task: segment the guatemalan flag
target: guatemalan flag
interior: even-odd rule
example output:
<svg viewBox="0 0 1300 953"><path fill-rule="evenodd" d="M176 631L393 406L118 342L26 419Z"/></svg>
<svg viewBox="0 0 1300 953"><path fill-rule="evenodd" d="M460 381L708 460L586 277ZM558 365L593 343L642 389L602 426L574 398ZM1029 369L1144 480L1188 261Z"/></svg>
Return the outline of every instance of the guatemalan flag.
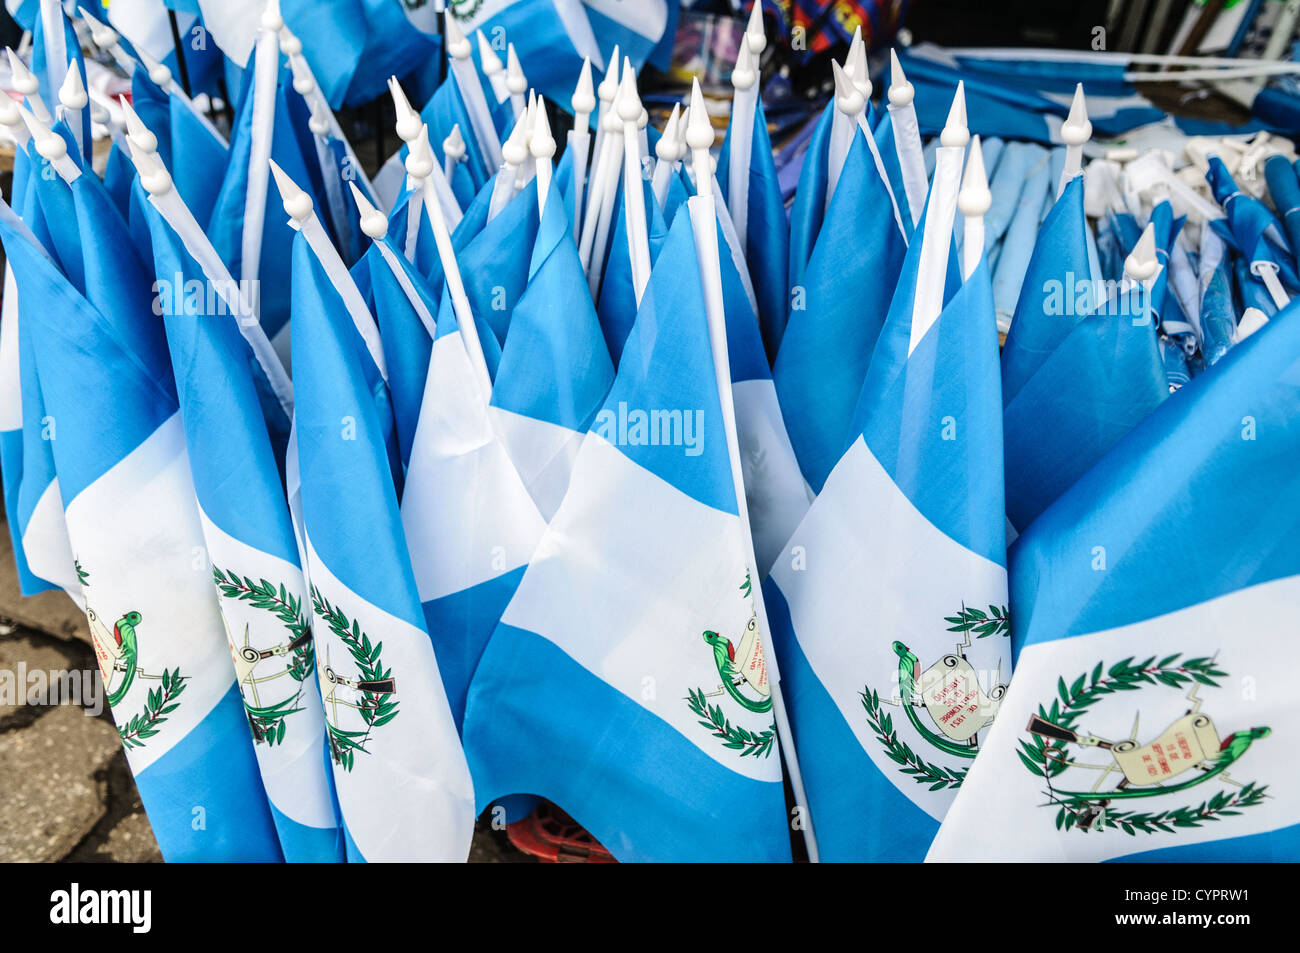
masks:
<svg viewBox="0 0 1300 953"><path fill-rule="evenodd" d="M366 348L343 302L299 233L293 247L295 405L303 532L319 673L331 757L350 861L430 860L462 861L467 857L474 820L473 789L427 630L408 556L386 446L386 432L365 370Z"/></svg>
<svg viewBox="0 0 1300 953"><path fill-rule="evenodd" d="M765 593L820 851L824 860L921 860L985 738L1010 673L1001 455L1001 407L997 339L987 264L983 260L944 306L945 283L962 149L942 148L929 202L917 230L858 404L853 439L772 570Z"/></svg>
<svg viewBox="0 0 1300 953"><path fill-rule="evenodd" d="M611 392L589 430L574 466L570 486L477 668L467 708L463 735L482 806L503 795L526 793L547 797L571 814L620 860L790 860L790 849L763 634L758 629L751 586L756 584L734 495L690 217L678 215L660 254Z"/></svg>
<svg viewBox="0 0 1300 953"><path fill-rule="evenodd" d="M282 855L258 768L209 569L186 445L162 327L150 310L151 284L127 239L120 217L106 233L103 226L117 214L98 180L79 174L70 186L77 214L55 226L73 233L86 251L85 274L94 302L78 294L21 224L6 214L0 230L24 300L32 304L30 335L47 413L58 423L57 440L51 440L71 545L99 668L127 758L164 858L170 861L279 861Z"/></svg>
<svg viewBox="0 0 1300 953"><path fill-rule="evenodd" d="M254 356L236 323L256 321L245 313L233 280L222 290L200 270L181 239L141 192L136 197L149 220L158 290L186 435L204 539L241 694L285 860L308 862L341 861L345 849L325 752L325 728L312 636L311 609L280 474L251 365Z"/></svg>
<svg viewBox="0 0 1300 953"><path fill-rule="evenodd" d="M1300 449L1300 324L1293 306L1176 393L1041 516L1010 550L1015 675L991 732L928 856L939 861L1285 861L1300 857L1300 803L1290 793L1300 781L1300 763L1288 753L1300 742L1300 714L1289 657L1294 648L1295 607L1300 599L1300 525L1294 505Z"/></svg>
<svg viewBox="0 0 1300 953"><path fill-rule="evenodd" d="M890 186L873 157L874 148L855 127L847 159L800 283L792 288L789 319L774 366L774 380L789 433L802 473L814 492L818 492L849 442L853 414L875 343L884 320L907 246L902 225L896 217Z"/></svg>

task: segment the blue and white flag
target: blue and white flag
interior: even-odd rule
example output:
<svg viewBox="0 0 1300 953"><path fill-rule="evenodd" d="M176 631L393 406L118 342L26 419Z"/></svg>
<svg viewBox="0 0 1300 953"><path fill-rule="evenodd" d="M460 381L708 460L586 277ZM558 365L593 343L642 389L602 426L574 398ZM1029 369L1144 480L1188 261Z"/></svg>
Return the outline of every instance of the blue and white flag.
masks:
<svg viewBox="0 0 1300 953"><path fill-rule="evenodd" d="M557 8L563 11L566 21L572 16L576 23L576 16L566 11L566 7L578 7L579 11L584 11L594 38L595 48L601 52L608 51L617 46L621 55L631 60L635 69L639 71L667 35L671 41L670 29L675 30L680 0L640 0L636 3L628 3L623 0L581 0L580 6L571 0L557 0ZM592 62L604 62L595 58Z"/></svg>
<svg viewBox="0 0 1300 953"><path fill-rule="evenodd" d="M652 275L611 392L588 433L574 466L568 493L545 534L478 666L467 706L464 737L481 805L507 794L532 793L549 799L571 814L620 860L790 860L790 845L765 659L765 634L758 631L744 531L739 523L689 215L678 215Z"/></svg>
<svg viewBox="0 0 1300 953"><path fill-rule="evenodd" d="M1300 780L1300 764L1288 754L1300 740L1300 713L1287 660L1300 588L1300 530L1294 506L1278 504L1293 497L1300 446L1300 324L1289 310L1200 376L1132 432L1018 539L1010 554L1016 672L996 722L928 856L939 861L1284 861L1300 856L1300 801L1288 794Z"/></svg>
<svg viewBox="0 0 1300 953"><path fill-rule="evenodd" d="M99 183L79 174L70 187L78 215L51 225L73 231L86 253L84 265L91 302L76 291L15 219L0 222L6 250L19 278L20 299L43 306L25 310L47 414L58 424L57 439L51 441L73 554L103 682L136 783L165 860L276 861L282 856L257 764L206 559L204 540L162 327L151 312L152 284L126 238L126 228Z"/></svg>
<svg viewBox="0 0 1300 953"><path fill-rule="evenodd" d="M746 237L744 255L757 300L763 340L769 357L775 359L784 332L789 304L787 295L790 248L790 227L774 162L765 113L760 99L756 103L752 124L753 128L747 199ZM728 194L730 144L730 127L718 161L717 176L724 199Z"/></svg>
<svg viewBox="0 0 1300 953"><path fill-rule="evenodd" d="M151 205L142 190L138 197L151 228L158 300L165 324L208 559L261 772L286 861L341 862L345 850L325 750L325 727L312 638L311 610L277 460L250 365L254 357L236 322L256 321L245 312L237 285L228 277L208 278L187 251L182 239Z"/></svg>
<svg viewBox="0 0 1300 953"><path fill-rule="evenodd" d="M987 262L981 263L944 306L946 272L962 150L953 148L940 160L929 202L918 226L855 413L854 438L774 566L765 593L821 856L826 860L919 861L984 742L1010 674L1001 455L1001 403L996 330Z"/></svg>
<svg viewBox="0 0 1300 953"><path fill-rule="evenodd" d="M319 673L331 757L350 861L465 860L474 824L473 789L424 619L412 571L389 466L385 432L364 365L370 358L345 306L299 232L293 246L294 306L293 350L297 457L301 482L302 523Z"/></svg>
<svg viewBox="0 0 1300 953"><path fill-rule="evenodd" d="M1210 155L1206 178L1215 197L1226 213L1226 219L1213 219L1209 224L1230 247L1245 259L1251 275L1264 285L1272 299L1272 305L1264 307L1267 314L1273 314L1288 301L1287 293L1300 293L1300 281L1293 256L1280 222L1259 199L1242 192L1218 155Z"/></svg>
<svg viewBox="0 0 1300 953"><path fill-rule="evenodd" d="M93 149L91 126L91 111L88 104L76 111L76 115L69 115L69 110L61 105L59 94L70 71L74 69L78 72L82 90L89 90L86 70L75 28L65 14L60 0L42 0L33 33L32 58L31 67L38 79L41 96L48 109L67 121L73 133L75 150L83 159L89 160Z"/></svg>
<svg viewBox="0 0 1300 953"><path fill-rule="evenodd" d="M492 394L492 424L544 520L549 522L567 491L572 469L589 426L604 402L614 379L614 368L590 294L570 225L572 217L558 188L553 183L534 246L527 286L515 307Z"/></svg>
<svg viewBox="0 0 1300 953"><path fill-rule="evenodd" d="M1098 302L1096 286L1092 280L1085 235L1088 226L1084 211L1082 176L1077 176L1068 183L1040 228L1030 256L1002 354L1003 399L1008 402L1064 339L1075 324L1094 309Z"/></svg>
<svg viewBox="0 0 1300 953"><path fill-rule="evenodd" d="M850 441L850 424L875 343L884 321L907 246L901 223L897 220L890 185L880 171L865 136L854 129L852 145L801 282L792 287L789 318L774 368L775 384L791 441L804 477L817 493Z"/></svg>
<svg viewBox="0 0 1300 953"><path fill-rule="evenodd" d="M827 207L827 192L829 188L828 162L831 133L836 107L832 100L824 108L814 128L804 153L790 214L789 237L790 255L787 280L791 289L804 286L803 277L812 255Z"/></svg>
<svg viewBox="0 0 1300 953"><path fill-rule="evenodd" d="M1008 520L1017 532L1021 532L1128 432L1166 399L1170 391L1158 347L1149 287L1127 280L1125 285L1093 313L1077 323L1047 359L1006 404L1004 418L1006 498Z"/></svg>

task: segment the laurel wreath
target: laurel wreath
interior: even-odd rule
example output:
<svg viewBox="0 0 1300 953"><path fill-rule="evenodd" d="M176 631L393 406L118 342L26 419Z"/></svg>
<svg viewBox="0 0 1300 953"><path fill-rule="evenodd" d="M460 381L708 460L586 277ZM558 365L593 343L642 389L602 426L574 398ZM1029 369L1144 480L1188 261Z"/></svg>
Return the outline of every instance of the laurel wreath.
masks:
<svg viewBox="0 0 1300 953"><path fill-rule="evenodd" d="M213 577L219 592L228 599L243 601L275 615L295 641L311 632L310 623L301 606L301 600L288 592L283 584L279 586L265 579L257 581L231 570L224 571L213 566ZM283 743L286 732L285 718L304 709L300 705L305 680L314 673L315 663L312 643L309 639L294 648L288 674L300 685L294 696L269 706L255 706L244 703L255 742L272 746Z"/></svg>
<svg viewBox="0 0 1300 953"><path fill-rule="evenodd" d="M723 741L723 747L740 751L741 756L770 757L775 735L775 722L766 731L752 732L729 722L719 705L708 706L702 689L688 690L687 704L693 714L700 718L699 724Z"/></svg>
<svg viewBox="0 0 1300 953"><path fill-rule="evenodd" d="M1009 608L1005 606L1000 607L989 605L987 613L977 609L967 607L963 604L960 614L953 617L945 617L945 621L953 624L946 630L952 632L975 632L977 638L984 638L991 635L998 634L1010 637L1010 623Z"/></svg>
<svg viewBox="0 0 1300 953"><path fill-rule="evenodd" d="M451 0L449 7L451 13L460 21L469 21L477 14L482 4L483 0Z"/></svg>
<svg viewBox="0 0 1300 953"><path fill-rule="evenodd" d="M358 669L361 681L377 681L391 678L391 670L384 667L381 658L382 642L372 644L357 622L335 607L313 585L311 592L314 610L318 616L324 619L330 630L346 647ZM369 753L364 746L373 731L393 720L398 713L398 702L390 695L379 695L368 691L362 693L365 704L360 708L360 714L366 725L366 731L350 731L339 728L327 719L331 756L336 763L349 772L353 769L355 752Z"/></svg>
<svg viewBox="0 0 1300 953"><path fill-rule="evenodd" d="M161 725L167 721L167 716L179 706L176 698L184 691L185 679L178 668L170 671L164 668L160 686L149 691L144 711L134 716L126 724L117 728L123 744L128 750L143 747L147 740L158 734Z"/></svg>
<svg viewBox="0 0 1300 953"><path fill-rule="evenodd" d="M90 575L88 571L84 570L79 560L74 560L74 567L80 583L83 587L87 584Z"/></svg>
<svg viewBox="0 0 1300 953"><path fill-rule="evenodd" d="M1122 830L1127 834L1170 832L1241 813L1238 809L1258 805L1266 796L1267 787L1249 783L1237 792L1222 791L1198 805L1153 812L1102 810L1090 827L1079 826L1080 808L1092 803L1084 799L1057 797L1050 780L1068 768L1063 759L1067 741L1031 735L1031 740L1020 740L1019 758L1029 771L1047 781L1050 803L1059 807L1055 821L1058 830ZM1039 705L1037 715L1063 728L1074 730L1079 719L1093 704L1110 695L1158 684L1181 689L1195 683L1221 688L1219 680L1228 674L1217 667L1212 657L1194 657L1179 662L1181 652L1158 659L1154 656L1137 663L1132 655L1106 669L1102 661L1067 685L1063 677L1058 679L1057 696L1049 706Z"/></svg>
<svg viewBox="0 0 1300 953"><path fill-rule="evenodd" d="M966 777L968 769L964 768L953 770L927 761L919 756L904 742L899 739L893 725L892 716L881 709L878 693L865 686L860 696L869 723L885 750L886 756L901 766L901 773L911 776L917 783L929 785L929 790L936 791L948 788L955 790L960 788Z"/></svg>

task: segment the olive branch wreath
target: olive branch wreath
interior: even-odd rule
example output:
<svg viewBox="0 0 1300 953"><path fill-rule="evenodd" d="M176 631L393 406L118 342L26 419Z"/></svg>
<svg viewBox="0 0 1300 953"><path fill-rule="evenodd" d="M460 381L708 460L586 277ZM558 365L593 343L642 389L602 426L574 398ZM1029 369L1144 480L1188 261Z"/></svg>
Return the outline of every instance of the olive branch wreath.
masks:
<svg viewBox="0 0 1300 953"><path fill-rule="evenodd" d="M878 692L864 686L864 691L860 695L869 723L885 750L886 756L901 766L901 773L911 776L916 783L927 784L932 792L946 788L957 789L964 783L968 768L949 769L925 760L913 752L909 745L899 739L890 714L881 710Z"/></svg>
<svg viewBox="0 0 1300 953"><path fill-rule="evenodd" d="M1055 823L1057 830L1121 830L1131 836L1199 827L1204 823L1240 814L1239 809L1257 805L1265 799L1267 788L1251 782L1235 792L1222 791L1197 805L1151 812L1104 809L1089 827L1080 825L1081 809L1092 804L1086 799L1057 796L1051 780L1067 769L1064 756L1067 742L1031 734L1031 740L1021 740L1018 755L1024 766L1047 783L1049 803L1058 807ZM1079 719L1095 702L1115 693L1139 690L1146 686L1160 684L1179 689L1195 682L1212 687L1221 687L1218 679L1228 676L1211 657L1188 658L1179 663L1181 652L1158 659L1154 656L1137 663L1132 655L1105 669L1103 661L1068 685L1062 677L1058 679L1057 696L1049 706L1039 705L1038 716L1063 728L1074 730Z"/></svg>
<svg viewBox="0 0 1300 953"><path fill-rule="evenodd" d="M382 641L372 644L357 622L329 603L316 587L312 585L311 592L314 610L326 623L330 630L346 647L358 669L361 681L378 681L391 678L391 670L384 668L381 657ZM331 755L335 762L349 772L353 769L355 752L368 753L365 746L373 730L383 726L394 719L398 713L398 702L391 696L365 691L359 713L366 725L366 731L349 731L337 727L327 717Z"/></svg>
<svg viewBox="0 0 1300 953"><path fill-rule="evenodd" d="M977 638L983 638L995 634L1010 637L1010 616L1008 607L989 605L987 614L981 610L967 607L963 604L960 613L953 617L945 617L945 621L953 624L946 630L952 632L975 632Z"/></svg>
<svg viewBox="0 0 1300 953"><path fill-rule="evenodd" d="M185 679L178 668L174 670L163 669L160 686L149 691L146 701L145 709L117 729L123 745L129 750L142 747L147 740L158 734L161 725L167 721L167 716L178 707L177 697L184 691Z"/></svg>
<svg viewBox="0 0 1300 953"><path fill-rule="evenodd" d="M719 705L708 706L702 689L688 690L688 708L700 719L699 724L710 731L716 737L722 739L724 747L740 751L741 756L770 757L775 734L775 722L767 730L752 732L729 722Z"/></svg>
<svg viewBox="0 0 1300 953"><path fill-rule="evenodd" d="M253 607L273 613L295 641L306 636L306 640L293 648L292 660L286 671L299 684L294 696L268 706L244 705L255 742L272 746L283 742L286 732L286 717L303 710L300 706L305 680L314 673L315 665L310 623L301 606L301 600L288 592L283 584L279 586L265 579L257 581L231 570L223 571L213 566L213 578L218 590L225 598L249 602Z"/></svg>

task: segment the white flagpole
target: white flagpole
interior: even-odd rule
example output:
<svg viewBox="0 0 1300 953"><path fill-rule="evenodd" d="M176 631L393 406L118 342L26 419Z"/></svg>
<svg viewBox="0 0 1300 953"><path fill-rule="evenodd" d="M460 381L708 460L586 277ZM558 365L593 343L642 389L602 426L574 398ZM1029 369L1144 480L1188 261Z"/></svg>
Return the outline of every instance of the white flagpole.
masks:
<svg viewBox="0 0 1300 953"><path fill-rule="evenodd" d="M980 137L975 135L970 145L962 187L958 195L958 208L964 219L963 258L963 280L967 281L976 270L984 254L985 232L983 216L991 209L992 197L987 178Z"/></svg>
<svg viewBox="0 0 1300 953"><path fill-rule="evenodd" d="M912 353L939 317L943 309L946 281L953 237L953 229L964 156L971 137L965 122L965 111L956 109L957 100L964 103L964 94L960 89L941 135L920 251L912 313L908 354Z"/></svg>
<svg viewBox="0 0 1300 953"><path fill-rule="evenodd" d="M515 124L502 148L503 160L496 177L490 199L487 220L491 221L502 211L514 196L517 176L520 168L529 158L528 141L529 132L526 121L521 117Z"/></svg>
<svg viewBox="0 0 1300 953"><path fill-rule="evenodd" d="M912 225L914 227L919 223L924 207L928 185L923 148L917 115L913 103L916 88L906 79L896 52L891 48L891 81L888 93L889 108L895 146L899 162Z"/></svg>
<svg viewBox="0 0 1300 953"><path fill-rule="evenodd" d="M378 326L348 270L334 247L315 213L312 199L272 160L267 160L283 201L284 210L291 218L290 225L301 232L348 311L372 359L386 383L388 379L386 363L381 345Z"/></svg>
<svg viewBox="0 0 1300 953"><path fill-rule="evenodd" d="M408 151L404 164L408 180L407 187L414 192L408 199L406 218L406 232L403 250L408 261L414 263L420 223L422 218L424 193L423 180L427 176L422 159L417 153L423 124L407 99L404 92L395 77L390 77L388 84L396 113L395 131L407 147Z"/></svg>
<svg viewBox="0 0 1300 953"><path fill-rule="evenodd" d="M447 137L443 140L442 147L444 155L444 174L450 184L454 178L456 167L464 160L467 153L467 148L460 129L459 123L455 123Z"/></svg>
<svg viewBox="0 0 1300 953"><path fill-rule="evenodd" d="M582 69L571 100L571 105L574 115L574 126L569 138L569 146L573 151L573 195L574 209L573 234L577 239L581 234L583 200L591 140L590 131L590 116L596 105L590 58L584 58Z"/></svg>
<svg viewBox="0 0 1300 953"><path fill-rule="evenodd" d="M329 144L330 124L322 111L329 109L319 91L315 79L302 56L288 56L294 91L303 98L309 109L308 129L313 135L313 140L326 197L338 234L340 247L347 248L351 247L351 225L349 211L342 186L343 173Z"/></svg>
<svg viewBox="0 0 1300 953"><path fill-rule="evenodd" d="M523 113L525 108L525 94L528 90L528 82L524 73L513 43L507 43L506 85L517 122Z"/></svg>
<svg viewBox="0 0 1300 953"><path fill-rule="evenodd" d="M828 209L835 193L842 169L853 140L856 119L866 103L837 61L831 62L835 86L835 113L833 118L828 157L828 183L824 206Z"/></svg>
<svg viewBox="0 0 1300 953"><path fill-rule="evenodd" d="M504 74L504 66L480 28L476 34L481 70L488 79L498 105L508 99L510 95Z"/></svg>
<svg viewBox="0 0 1300 953"><path fill-rule="evenodd" d="M672 112L655 147L656 161L652 179L652 187L655 198L661 210L665 208L669 186L676 163L684 157L686 149L682 121L681 104L674 104Z"/></svg>
<svg viewBox="0 0 1300 953"><path fill-rule="evenodd" d="M636 301L639 306L649 280L651 264L641 165L640 137L637 123L643 109L637 90L635 72L629 59L625 61L616 108L618 116L622 121L624 142L624 175L623 179L624 209L633 283Z"/></svg>
<svg viewBox="0 0 1300 953"><path fill-rule="evenodd" d="M686 141L691 150L697 184L697 197L689 203L705 300L717 384L739 518L744 536L745 551L752 571L756 564L740 459L728 352L717 234L716 206L713 190L708 186L713 174L710 154L714 133L705 109L697 78L691 92L690 122L686 131ZM770 628L761 586L755 577L751 589L757 619L764 637L768 640L765 654L770 673L771 694L778 735L800 815L803 838L811 861L815 863L819 857L806 794L781 689L776 656L770 644Z"/></svg>
<svg viewBox="0 0 1300 953"><path fill-rule="evenodd" d="M50 164L64 181L70 185L83 174L80 166L68 156L67 144L61 135L55 133L49 125L33 112L26 110L19 110L22 121L26 124L30 135L35 141L38 154Z"/></svg>
<svg viewBox="0 0 1300 953"><path fill-rule="evenodd" d="M46 125L52 125L54 120L39 93L39 81L11 48L6 48L14 90L22 95L24 104Z"/></svg>
<svg viewBox="0 0 1300 953"><path fill-rule="evenodd" d="M277 0L271 0L262 16L260 29L255 40L254 59L250 152L241 249L242 270L240 278L247 281L259 281L263 233L274 127L275 99L280 54L278 32L283 23L279 15Z"/></svg>
<svg viewBox="0 0 1300 953"><path fill-rule="evenodd" d="M118 33L110 26L87 12L80 4L77 8L80 16L90 29L92 42L102 51L108 53L128 78L132 76L137 63L120 45Z"/></svg>
<svg viewBox="0 0 1300 953"><path fill-rule="evenodd" d="M747 224L750 165L757 99L759 94L758 75L753 54L747 38L740 45L731 79L734 90L730 123L731 129L728 176L728 207L731 218L736 227L742 251L747 251ZM753 10L761 25L761 3L756 3Z"/></svg>
<svg viewBox="0 0 1300 953"><path fill-rule="evenodd" d="M1083 147L1091 138L1092 126L1087 117L1085 97L1082 83L1078 83L1076 89L1069 114L1061 128L1061 137L1067 148L1065 162L1057 193L1058 199L1071 180L1082 173Z"/></svg>
<svg viewBox="0 0 1300 953"><path fill-rule="evenodd" d="M477 72L471 58L471 45L453 16L446 16L446 51L450 58L452 74L469 116L472 131L489 168L498 168L502 161L501 144L496 132Z"/></svg>
<svg viewBox="0 0 1300 953"><path fill-rule="evenodd" d="M600 185L604 180L604 169L608 159L608 152L605 146L606 116L611 107L618 90L618 76L621 63L618 57L618 46L615 45L607 70L596 90L599 103L594 151L595 161L593 166L589 193L583 217L583 231L584 241L588 229L594 227L594 217L599 206L599 200L603 191ZM584 267L587 260L584 256Z"/></svg>
<svg viewBox="0 0 1300 953"><path fill-rule="evenodd" d="M85 87L81 80L80 71L75 68L69 68L59 91L59 111L63 114L72 133L79 152L84 156L87 144L84 142L83 127L81 120L82 110L88 106L89 100Z"/></svg>
<svg viewBox="0 0 1300 953"><path fill-rule="evenodd" d="M553 171L552 159L556 151L557 144L551 132L543 99L539 97L529 144L530 153L533 157L536 170L539 221L544 214Z"/></svg>
<svg viewBox="0 0 1300 953"><path fill-rule="evenodd" d="M593 216L595 231L589 234L586 227L591 221L584 224L584 244L590 235L591 243L584 248L586 256L585 261L589 261L588 280L593 296L597 294L602 279L617 190L623 166L617 158L618 138L622 130L622 121L618 113L616 101L607 111L603 122L606 133L603 149L608 153L597 214Z"/></svg>

